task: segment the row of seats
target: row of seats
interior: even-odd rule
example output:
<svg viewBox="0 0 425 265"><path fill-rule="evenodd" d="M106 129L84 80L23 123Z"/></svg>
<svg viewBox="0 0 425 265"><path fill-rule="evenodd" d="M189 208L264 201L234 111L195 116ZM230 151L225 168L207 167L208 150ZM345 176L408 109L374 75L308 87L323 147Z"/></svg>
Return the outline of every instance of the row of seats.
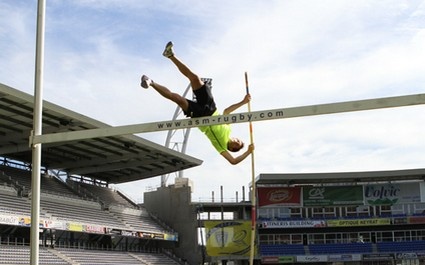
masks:
<svg viewBox="0 0 425 265"><path fill-rule="evenodd" d="M373 253L373 243L348 243L346 244L316 244L306 245L298 244L260 245L260 253L265 256L288 255L297 255L314 254L318 255L323 254L352 254ZM380 253L389 253L406 252L425 251L425 240L420 241L387 242L380 242L376 244L377 251Z"/></svg>
<svg viewBox="0 0 425 265"><path fill-rule="evenodd" d="M30 264L30 248L25 246L16 246L0 245L0 264ZM40 248L38 258L39 256L39 265L48 265L52 264L59 265L64 265L71 264L66 261L55 255L45 248Z"/></svg>
<svg viewBox="0 0 425 265"><path fill-rule="evenodd" d="M31 191L31 181L32 175L31 171L23 170L16 168L0 165L0 172L4 173L3 175L9 177L9 181L14 183L16 186L21 188L27 192ZM42 175L40 181L41 188L44 193L56 194L62 196L62 197L79 198L78 194L74 191L62 183L58 181L55 177L47 176ZM4 182L4 176L3 179Z"/></svg>
<svg viewBox="0 0 425 265"><path fill-rule="evenodd" d="M260 245L260 251L261 255L268 256L289 255L305 255L306 253L304 246L305 245L299 244L288 244L280 245L275 244L277 245Z"/></svg>
<svg viewBox="0 0 425 265"><path fill-rule="evenodd" d="M160 253L117 252L113 251L101 251L77 249L68 249L62 248L58 249L46 248L39 248L39 265L66 265L70 264L91 265L108 265L115 264L138 265L143 264L178 265L179 263L165 255ZM30 248L27 246L20 246L0 245L0 264L7 264L11 265L20 264L30 264Z"/></svg>
<svg viewBox="0 0 425 265"><path fill-rule="evenodd" d="M353 254L366 253L371 253L373 252L372 243L348 243L346 244L316 244L308 245L309 250L311 254L326 254L330 253L335 254L344 254L349 253Z"/></svg>
<svg viewBox="0 0 425 265"><path fill-rule="evenodd" d="M170 258L163 254L159 253L150 253L128 252L96 251L90 250L68 249L59 249L58 252L59 252L72 260L72 261L82 265L101 264L126 264L130 265L135 264L150 264L173 265L178 265L179 263Z"/></svg>
<svg viewBox="0 0 425 265"><path fill-rule="evenodd" d="M41 209L47 213L55 217L59 220L65 220L71 221L91 224L95 224L112 228L129 228L117 219L110 213L108 211L102 210L100 204L96 205L99 207L90 206L85 204L76 205L72 204L67 204L63 202L60 203L48 200L41 200L40 205Z"/></svg>
<svg viewBox="0 0 425 265"><path fill-rule="evenodd" d="M77 185L91 192L107 205L121 205L124 207L132 208L136 208L136 205L132 203L116 191L112 189L105 187L97 186L85 183L72 181L74 185L71 186Z"/></svg>
<svg viewBox="0 0 425 265"><path fill-rule="evenodd" d="M147 229L153 231L159 231L157 230L163 231L164 229L156 222L152 219L145 209L127 211L124 209L118 207L114 207L109 209L112 214L117 218L130 227L134 230L145 230Z"/></svg>
<svg viewBox="0 0 425 265"><path fill-rule="evenodd" d="M425 251L425 240L421 240L419 241L411 241L391 242L383 242L377 243L377 247L380 253L381 252L395 252L412 251L410 252L421 251L421 252Z"/></svg>

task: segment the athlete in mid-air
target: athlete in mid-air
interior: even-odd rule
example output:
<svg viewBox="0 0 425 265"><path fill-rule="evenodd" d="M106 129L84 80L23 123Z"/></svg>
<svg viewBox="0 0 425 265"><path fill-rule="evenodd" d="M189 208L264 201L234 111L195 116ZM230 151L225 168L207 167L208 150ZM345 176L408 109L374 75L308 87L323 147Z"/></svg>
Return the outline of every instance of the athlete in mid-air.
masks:
<svg viewBox="0 0 425 265"><path fill-rule="evenodd" d="M162 96L176 103L183 111L186 116L191 118L220 115L216 107L213 96L211 92L211 86L208 82L203 82L199 76L191 71L181 60L176 57L173 48L173 42L168 42L162 55L171 60L182 74L189 79L193 92L196 97L196 101L187 99L178 94L171 91L166 87L155 82L146 75L141 76L141 86L146 89L152 87ZM231 128L229 124L199 126L199 128L208 138L217 151L227 160L234 165L242 161L252 153L254 149L254 145L250 144L245 152L238 156L234 156L229 152L237 152L244 147L244 143L238 139L230 136ZM230 106L223 111L224 115L231 113L251 100L251 97L248 93L241 101Z"/></svg>

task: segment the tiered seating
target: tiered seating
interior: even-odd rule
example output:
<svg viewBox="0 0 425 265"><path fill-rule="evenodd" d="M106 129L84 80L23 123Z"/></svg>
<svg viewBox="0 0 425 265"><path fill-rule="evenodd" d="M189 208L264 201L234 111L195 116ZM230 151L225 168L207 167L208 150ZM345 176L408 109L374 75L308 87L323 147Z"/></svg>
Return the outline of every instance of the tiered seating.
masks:
<svg viewBox="0 0 425 265"><path fill-rule="evenodd" d="M69 197L78 198L78 195L54 177L47 176L41 175L41 192L44 193L57 194L65 197ZM31 172L29 171L18 169L16 168L0 166L0 170L4 172L6 176L11 176L15 183L29 192L31 189Z"/></svg>
<svg viewBox="0 0 425 265"><path fill-rule="evenodd" d="M107 187L104 187L92 185L84 183L77 183L77 184L93 193L93 195L97 196L105 205L121 205L125 207L134 208L136 207L116 191Z"/></svg>
<svg viewBox="0 0 425 265"><path fill-rule="evenodd" d="M126 228L124 224L118 220L113 217L110 213L101 209L101 205L99 203L83 201L84 200L75 200L66 202L58 200L54 201L50 199L42 198L40 205L42 210L51 215L59 220L65 220L78 222L90 224L96 224L106 226L113 228Z"/></svg>
<svg viewBox="0 0 425 265"><path fill-rule="evenodd" d="M147 210L143 209L138 210L136 209L132 209L120 207L112 207L108 210L124 222L128 226L137 231L147 231L161 233L166 230L161 226L149 216Z"/></svg>
<svg viewBox="0 0 425 265"><path fill-rule="evenodd" d="M20 186L28 190L30 190L31 186L31 172L12 167L0 166L0 170L4 172L6 176L11 176L16 183Z"/></svg>
<svg viewBox="0 0 425 265"><path fill-rule="evenodd" d="M43 176L41 179L41 192L53 194L58 194L65 197L78 198L82 199L73 191L69 188L62 182L61 182L57 179L55 177Z"/></svg>
<svg viewBox="0 0 425 265"><path fill-rule="evenodd" d="M0 245L0 264L6 264L10 265L19 264L30 264L30 247L26 246L16 246ZM42 265L54 264L59 265L65 265L69 264L69 263L55 255L45 248L39 248L39 264Z"/></svg>
<svg viewBox="0 0 425 265"><path fill-rule="evenodd" d="M72 261L81 265L104 265L109 264L107 265L113 264L120 265L124 264L129 265L135 265L146 264L141 261L125 252L103 251L88 250L76 249L55 249L59 252L72 260Z"/></svg>
<svg viewBox="0 0 425 265"><path fill-rule="evenodd" d="M85 224L99 225L111 228L158 233L163 233L171 229L165 229L160 224L150 217L146 209L141 209L126 199L116 191L106 187L102 187L81 183L75 183L79 186L72 186L77 188L81 187L94 197L100 199L101 202L89 201L85 200L77 195L70 187L53 177L42 176L41 181L41 199L40 203L41 211L41 216L48 216L61 220L75 222ZM0 196L0 211L6 212L15 212L26 216L30 216L30 198L25 198L5 194L12 193L8 190L2 189L1 193L4 198ZM19 186L27 188L31 185L31 172L15 168L3 167L3 165L0 169L5 172L5 176L11 176L13 181L18 183Z"/></svg>
<svg viewBox="0 0 425 265"><path fill-rule="evenodd" d="M179 265L179 263L170 258L163 254L157 253L130 253L130 255L134 256L141 260L146 264L150 264L155 265L153 264L164 265Z"/></svg>
<svg viewBox="0 0 425 265"><path fill-rule="evenodd" d="M351 253L372 253L373 249L372 248L372 244L370 243L346 243L344 244L340 243L337 243L333 244L312 244L308 246L311 254L340 254Z"/></svg>
<svg viewBox="0 0 425 265"><path fill-rule="evenodd" d="M300 244L280 244L278 245L260 245L260 251L261 255L267 256L284 255L305 255L304 245Z"/></svg>
<svg viewBox="0 0 425 265"><path fill-rule="evenodd" d="M5 194L0 191L0 212L9 213L18 215L22 215L29 216L31 213L31 208L30 203L28 199L9 194Z"/></svg>
<svg viewBox="0 0 425 265"><path fill-rule="evenodd" d="M412 241L392 242L381 242L377 243L377 248L379 252L389 252L393 253L398 252L407 252L424 251L425 249L425 240L422 240L418 241Z"/></svg>

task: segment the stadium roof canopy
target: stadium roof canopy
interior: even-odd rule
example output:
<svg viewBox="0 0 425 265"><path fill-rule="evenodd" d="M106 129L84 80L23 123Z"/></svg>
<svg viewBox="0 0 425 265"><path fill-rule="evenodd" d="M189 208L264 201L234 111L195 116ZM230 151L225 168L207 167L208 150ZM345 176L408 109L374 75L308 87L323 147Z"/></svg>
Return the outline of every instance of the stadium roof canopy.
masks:
<svg viewBox="0 0 425 265"><path fill-rule="evenodd" d="M425 169L407 169L403 170L381 171L346 172L313 173L297 173L275 174L260 174L256 179L256 185L308 185L310 184L315 185L337 183L339 184L344 183L350 184L374 182L403 181L425 180Z"/></svg>
<svg viewBox="0 0 425 265"><path fill-rule="evenodd" d="M126 135L82 140L42 145L42 166L48 169L65 171L68 175L83 176L115 184L144 179L174 172L200 165L202 161L144 139L134 135ZM32 151L29 145L29 139L33 126L33 117L34 97L30 95L0 83L0 157L31 164L32 160ZM48 102L43 101L43 133L52 133L111 127L111 126Z"/></svg>

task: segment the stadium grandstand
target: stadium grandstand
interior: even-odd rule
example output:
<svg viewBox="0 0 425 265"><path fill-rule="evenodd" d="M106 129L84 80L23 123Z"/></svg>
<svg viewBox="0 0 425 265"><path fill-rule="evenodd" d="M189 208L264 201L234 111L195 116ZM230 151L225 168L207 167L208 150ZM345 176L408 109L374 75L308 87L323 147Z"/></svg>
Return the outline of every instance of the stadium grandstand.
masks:
<svg viewBox="0 0 425 265"><path fill-rule="evenodd" d="M144 204L139 204L109 185L149 178L198 166L202 161L132 135L83 140L43 145L42 156L40 215L40 264L245 264L249 264L251 221L251 202L245 198L245 190L237 200L227 201L223 198L200 202L191 201L191 180L180 178L172 185L159 187L156 191L144 192ZM286 174L259 174L255 180L257 201L255 264L327 264L372 265L425 264L425 168L393 171ZM30 255L31 181L31 152L28 142L32 127L33 97L0 83L0 264L29 264ZM109 127L107 125L45 101L44 106L43 131L51 133Z"/></svg>
<svg viewBox="0 0 425 265"><path fill-rule="evenodd" d="M202 161L133 135L127 135L74 141L64 144L44 144L42 150L42 162L40 204L40 264L184 264L183 254L188 251L179 247L179 236L177 231L118 190L111 189L110 185L149 178L178 171L200 165ZM0 264L29 264L30 250L31 199L32 195L31 184L31 149L28 143L32 128L34 97L0 83ZM106 124L48 102L43 103L43 132L51 133L110 127Z"/></svg>

